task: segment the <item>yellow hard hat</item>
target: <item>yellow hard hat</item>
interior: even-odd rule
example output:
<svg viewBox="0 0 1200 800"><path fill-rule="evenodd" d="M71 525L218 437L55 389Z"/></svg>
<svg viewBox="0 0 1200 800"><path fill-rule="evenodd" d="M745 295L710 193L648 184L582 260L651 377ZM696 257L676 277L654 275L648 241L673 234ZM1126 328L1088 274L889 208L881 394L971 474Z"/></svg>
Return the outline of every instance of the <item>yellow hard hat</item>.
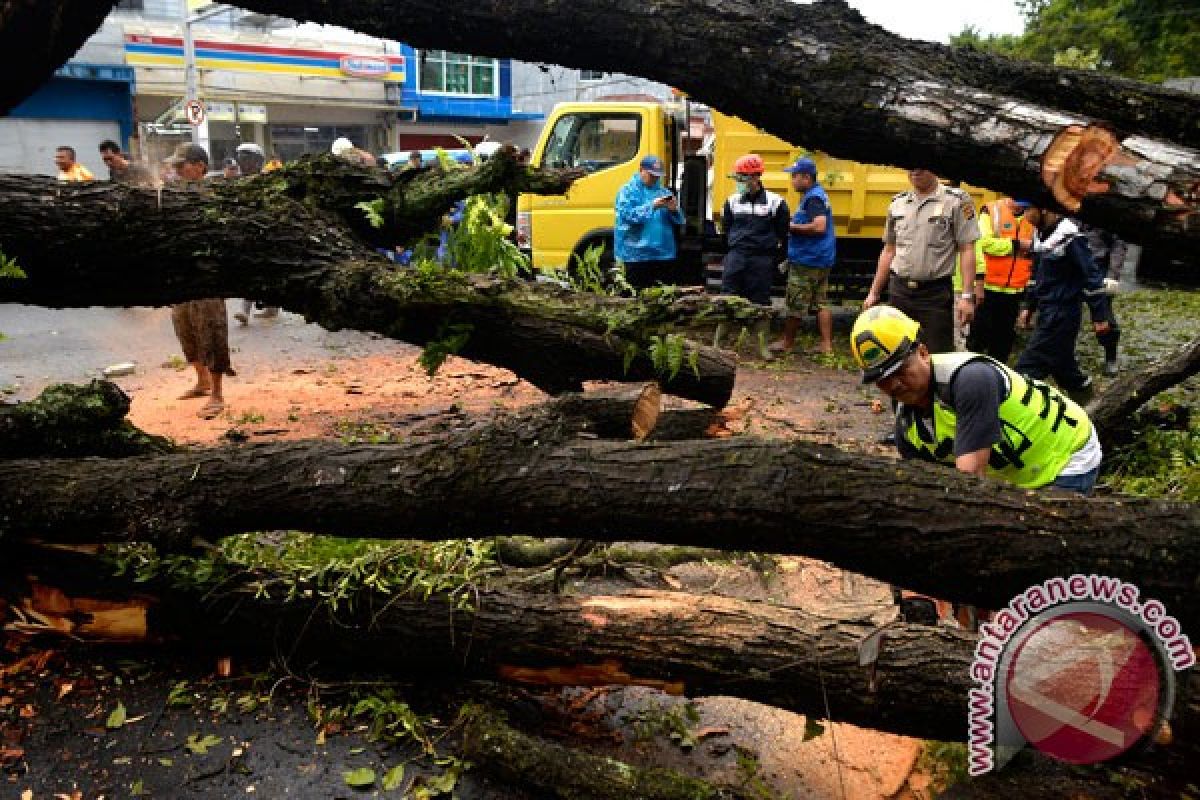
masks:
<svg viewBox="0 0 1200 800"><path fill-rule="evenodd" d="M895 307L884 305L876 305L860 314L854 324L851 334L851 350L861 370L863 384L877 382L898 370L918 340L920 325Z"/></svg>

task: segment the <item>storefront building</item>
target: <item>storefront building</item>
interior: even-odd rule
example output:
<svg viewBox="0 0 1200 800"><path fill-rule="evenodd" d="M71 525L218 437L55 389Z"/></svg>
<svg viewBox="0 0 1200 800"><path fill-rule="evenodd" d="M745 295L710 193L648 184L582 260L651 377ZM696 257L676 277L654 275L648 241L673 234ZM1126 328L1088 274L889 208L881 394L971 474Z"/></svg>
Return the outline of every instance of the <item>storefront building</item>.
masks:
<svg viewBox="0 0 1200 800"><path fill-rule="evenodd" d="M107 176L107 170L99 158L97 144L107 139L126 143L134 132L134 69L121 65L77 63L72 62L59 69L48 82L0 121L0 171L53 175L57 172L54 162L55 149L61 145L75 148L78 160L98 176Z"/></svg>

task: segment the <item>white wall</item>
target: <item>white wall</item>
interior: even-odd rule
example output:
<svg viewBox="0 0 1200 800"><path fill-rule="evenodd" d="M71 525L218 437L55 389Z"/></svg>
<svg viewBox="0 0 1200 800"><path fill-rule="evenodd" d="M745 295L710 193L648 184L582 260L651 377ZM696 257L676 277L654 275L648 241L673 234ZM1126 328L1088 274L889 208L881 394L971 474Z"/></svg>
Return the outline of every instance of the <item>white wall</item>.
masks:
<svg viewBox="0 0 1200 800"><path fill-rule="evenodd" d="M120 130L116 122L87 120L59 120L12 118L0 118L0 172L52 175L58 174L54 162L55 149L61 145L72 146L76 151L77 160L93 172L98 179L108 180L108 170L99 157L98 144L106 139L119 140Z"/></svg>

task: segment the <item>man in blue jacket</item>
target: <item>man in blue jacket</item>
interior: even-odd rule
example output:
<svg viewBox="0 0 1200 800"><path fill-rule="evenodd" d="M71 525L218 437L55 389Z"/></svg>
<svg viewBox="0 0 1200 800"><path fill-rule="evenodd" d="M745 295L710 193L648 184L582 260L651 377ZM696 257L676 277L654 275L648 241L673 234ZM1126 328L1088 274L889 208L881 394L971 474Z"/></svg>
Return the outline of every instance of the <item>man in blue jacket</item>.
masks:
<svg viewBox="0 0 1200 800"><path fill-rule="evenodd" d="M1037 229L1032 248L1036 261L1032 279L1027 285L1025 306L1018 317L1018 324L1027 328L1032 311L1037 311L1036 327L1016 365L1016 371L1039 380L1051 375L1059 387L1077 402L1084 403L1090 396L1093 380L1081 370L1076 357L1076 343L1082 320L1081 302L1089 304L1096 334L1106 333L1111 328L1105 313L1106 303L1104 276L1095 262L1087 242L1074 221L1054 211L1035 208L1026 213Z"/></svg>
<svg viewBox="0 0 1200 800"><path fill-rule="evenodd" d="M651 154L641 160L638 172L621 189L616 197L614 239L616 260L623 265L627 281L633 288L642 289L661 283L670 283L676 280L676 249L675 226L684 224L685 220L674 193L660 184L665 171L662 159Z"/></svg>
<svg viewBox="0 0 1200 800"><path fill-rule="evenodd" d="M788 247L786 304L789 312L784 324L782 340L771 346L772 352L789 352L793 349L803 313L815 313L821 341L820 353L832 353L832 316L828 306L828 278L836 256L836 239L832 211L827 194L817 180L817 165L812 159L802 156L783 171L791 174L793 188L802 196L789 226Z"/></svg>

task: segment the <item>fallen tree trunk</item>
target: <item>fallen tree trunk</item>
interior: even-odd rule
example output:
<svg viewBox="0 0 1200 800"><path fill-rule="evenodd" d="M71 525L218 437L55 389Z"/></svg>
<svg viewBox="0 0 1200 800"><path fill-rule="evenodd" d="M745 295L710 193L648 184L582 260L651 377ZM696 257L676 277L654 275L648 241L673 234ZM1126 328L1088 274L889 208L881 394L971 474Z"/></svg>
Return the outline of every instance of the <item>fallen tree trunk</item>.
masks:
<svg viewBox="0 0 1200 800"><path fill-rule="evenodd" d="M0 116L6 115L50 78L54 72L66 62L100 26L115 4L114 0L80 3L63 0L10 0L0 5L0 53L13 54L13 61L6 64L9 73L0 85ZM18 68L15 54L21 54Z"/></svg>
<svg viewBox="0 0 1200 800"><path fill-rule="evenodd" d="M184 639L216 642L221 654L264 654L285 659L292 667L317 672L363 665L362 653L371 653L370 669L420 679L486 678L544 687L638 685L686 696L734 696L813 716L923 738L963 742L967 732L966 701L976 638L959 630L894 623L894 607L844 606L824 614L731 598L645 590L616 595L560 596L471 587L457 593L422 597L360 589L352 599L343 597L335 613L313 585L262 572L212 578L212 585L172 587L161 577L135 584L104 577L106 564L80 554L43 552L22 572L22 563L7 562L6 571L30 577L7 582L10 588L27 582L30 588L13 606L73 637L113 639L105 624L115 621L117 638L129 641ZM1194 674L1181 685L1170 721L1174 741L1138 760L1176 771L1196 749L1197 698ZM105 598L80 600L76 595L96 585ZM122 618L113 613L124 591L129 612ZM881 636L877 653L863 647L864 640ZM99 608L111 617L91 616L87 608Z"/></svg>
<svg viewBox="0 0 1200 800"><path fill-rule="evenodd" d="M359 0L349 3L243 0L242 5L258 11L335 24L424 47L450 47L468 52L634 74L662 81L788 140L858 161L930 168L940 174L1022 197L1052 196L1066 208L1132 241L1152 240L1189 259L1200 239L1200 98L1192 95L1091 71L1063 69L898 37L866 22L843 2L792 3L781 0L657 0L653 2L594 0L552 6L533 0L476 3L457 13L453 27L443 25L440 6L428 0Z"/></svg>
<svg viewBox="0 0 1200 800"><path fill-rule="evenodd" d="M1031 493L921 463L901 462L804 443L776 443L747 438L643 444L564 438L561 416L532 413L509 416L474 428L410 436L400 444L365 446L312 442L264 445L125 459L118 470L104 459L0 461L0 533L56 541L145 541L165 550L188 548L194 537L211 538L248 531L286 529L387 538L434 539L530 533L605 541L633 540L818 557L872 577L988 608L1000 607L1021 590L1054 576L1096 572L1135 582L1145 594L1162 600L1187 628L1200 629L1200 605L1194 591L1200 573L1200 511L1194 505L1125 498L1086 500L1053 491Z"/></svg>
<svg viewBox="0 0 1200 800"><path fill-rule="evenodd" d="M1135 420L1134 414L1155 396L1200 372L1200 337L1181 346L1165 356L1137 371L1125 372L1088 406L1087 411L1100 434L1103 444L1107 447L1128 430Z"/></svg>
<svg viewBox="0 0 1200 800"><path fill-rule="evenodd" d="M636 74L665 82L787 139L843 157L874 163L928 167L942 174L1022 197L1049 195L1084 218L1136 242L1156 240L1166 249L1190 259L1200 236L1200 101L1188 94L1091 71L1054 68L931 43L905 40L870 24L840 0L804 4L773 0L660 0L651 3L595 0L552 6L533 0L477 3L456 13L454 26L444 24L444 6L427 0L357 0L351 3L284 0L243 0L241 6L261 12L328 23L416 45ZM66 6L60 2L16 4L20 12L0 19L0 34L51 44L45 59L3 99L32 90L49 61L70 52L111 6L111 0L87 0ZM61 26L58 15L78 17L79 25Z"/></svg>
<svg viewBox="0 0 1200 800"><path fill-rule="evenodd" d="M0 250L21 264L26 278L0 278L0 300L56 307L159 305L206 297L251 297L301 313L327 328L370 330L417 344L457 340L459 355L506 368L547 392L579 391L586 380L659 380L666 391L719 408L729 402L737 365L733 353L680 340L682 365L675 375L665 374L650 352L654 338L693 320L752 319L761 312L741 301L652 292L634 300L579 293L544 284L438 269L403 269L376 255L333 218L289 196L291 191L310 198L310 183L294 178L271 184L270 173L262 183L214 183L211 192L139 189L108 183L63 185L46 178L0 176L0 196L7 211L0 220ZM497 182L448 185L435 175L421 197L436 193L437 202L412 200L418 179L389 203L424 208L416 217L427 222L428 209ZM334 198L329 206L344 211L347 200ZM363 171L349 171L358 181Z"/></svg>
<svg viewBox="0 0 1200 800"><path fill-rule="evenodd" d="M10 406L0 406L0 458L95 456L119 457L137 454L164 453L174 450L170 440L141 431L125 419L130 407L130 400L118 386L106 381L93 381L85 386L62 384L49 387L32 401Z"/></svg>

